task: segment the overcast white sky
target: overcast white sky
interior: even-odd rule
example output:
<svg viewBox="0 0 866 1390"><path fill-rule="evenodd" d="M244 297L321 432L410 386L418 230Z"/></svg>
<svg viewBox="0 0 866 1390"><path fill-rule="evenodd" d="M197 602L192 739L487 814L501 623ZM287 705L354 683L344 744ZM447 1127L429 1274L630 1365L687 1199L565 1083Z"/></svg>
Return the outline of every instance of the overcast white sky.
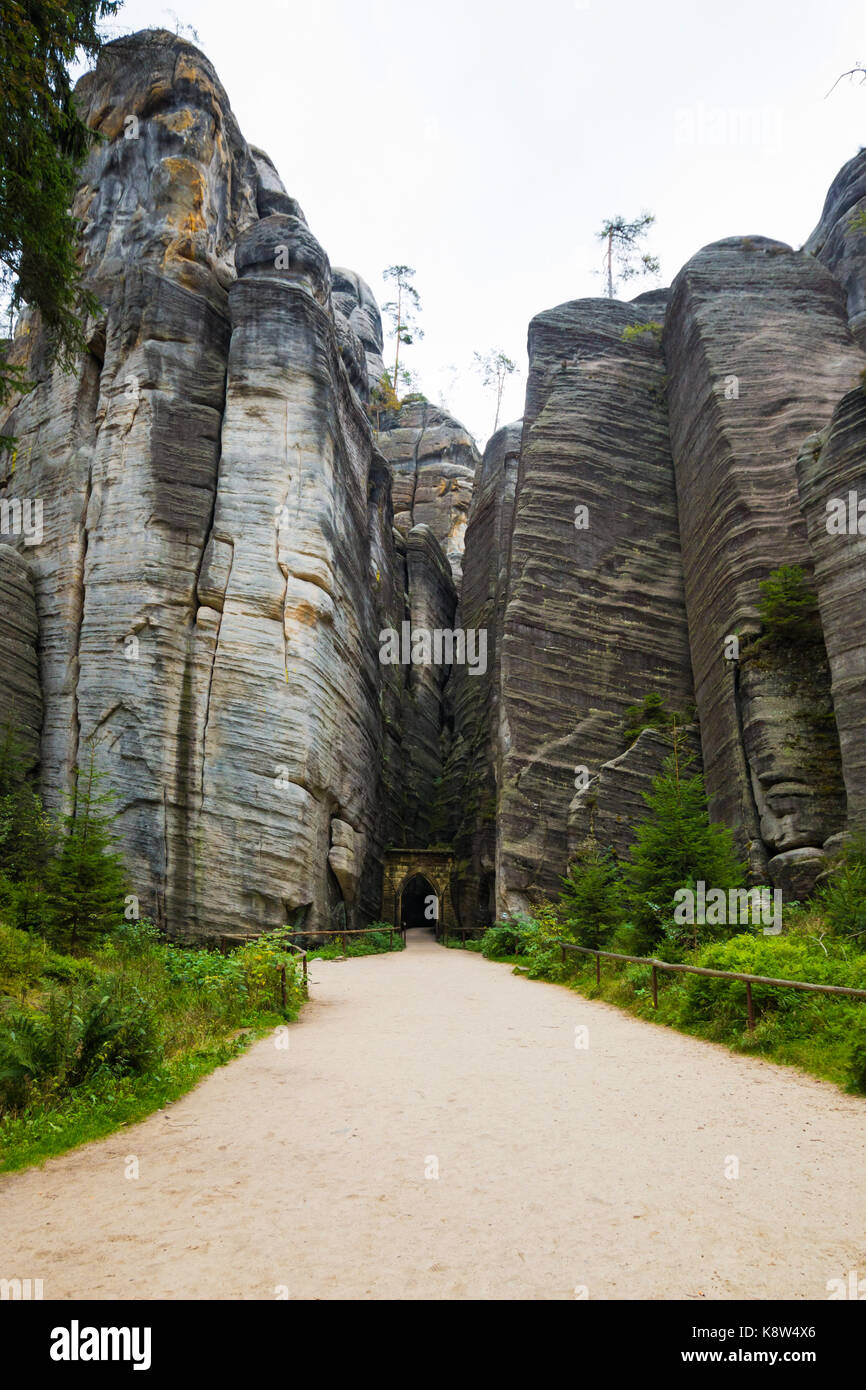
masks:
<svg viewBox="0 0 866 1390"><path fill-rule="evenodd" d="M416 267L426 338L406 354L429 398L443 400L483 444L493 424L493 405L471 369L473 351L501 347L521 366L506 399L504 421L522 414L528 322L535 313L566 300L602 293L598 228L606 216L653 211L657 219L649 248L661 258L661 283L668 284L686 259L708 242L733 234L769 234L799 247L817 223L827 187L866 137L866 88L845 81L824 99L837 76L866 57L863 7L850 0L531 0L180 0L127 0L108 31L191 25L219 74L247 140L267 150L334 264L353 268L368 280L381 304L388 295L380 278L383 267L401 261ZM632 281L627 298L653 285Z"/></svg>

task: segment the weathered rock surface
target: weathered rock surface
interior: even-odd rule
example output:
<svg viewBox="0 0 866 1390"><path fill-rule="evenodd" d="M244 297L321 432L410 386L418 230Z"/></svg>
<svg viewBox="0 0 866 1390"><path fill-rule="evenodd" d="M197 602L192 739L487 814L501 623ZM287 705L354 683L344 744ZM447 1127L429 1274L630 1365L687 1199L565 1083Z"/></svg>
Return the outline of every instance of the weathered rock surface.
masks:
<svg viewBox="0 0 866 1390"><path fill-rule="evenodd" d="M759 583L780 565L798 565L810 573L812 562L798 496L796 460L803 437L827 423L839 398L862 370L862 358L850 334L838 284L812 257L766 238L731 238L701 250L676 278L664 334L670 381L669 398L691 650L707 787L713 816L733 828L757 878L765 877L767 857L791 845L818 844L839 827L833 793L814 795L798 767L804 747L817 751L810 734L810 713L796 719L796 690L783 691L779 679L758 681L726 655L726 638L739 633L742 640L759 630ZM788 751L792 736L802 745L799 760Z"/></svg>
<svg viewBox="0 0 866 1390"><path fill-rule="evenodd" d="M466 536L465 569L457 621L464 628L487 633L487 671L482 675L470 675L466 667L455 666L453 677L454 709L454 739L446 772L444 796L448 810L447 822L455 827L455 850L457 857L457 906L461 921L468 923L495 921L497 785L500 684L500 636L507 590L509 549L522 430L522 420L499 429L488 442L476 474Z"/></svg>
<svg viewBox="0 0 866 1390"><path fill-rule="evenodd" d="M781 889L784 901L804 901L810 896L820 875L826 870L828 862L827 856L822 849L805 847L783 852L771 858L768 865L769 875L775 887Z"/></svg>
<svg viewBox="0 0 866 1390"><path fill-rule="evenodd" d="M9 545L0 544L0 702L0 737L4 736L7 728L16 732L20 741L21 756L29 771L38 763L42 715L42 701L38 660L38 622L34 586L27 560Z"/></svg>
<svg viewBox="0 0 866 1390"><path fill-rule="evenodd" d="M405 666L400 725L402 732L402 763L400 774L405 804L404 823L394 844L418 846L450 841L451 829L443 820L441 785L444 765L449 753L453 718L445 691L452 674L452 665L434 661ZM454 631L457 596L449 565L431 529L422 523L411 529L406 539L407 592L409 597L408 618L413 632Z"/></svg>
<svg viewBox="0 0 866 1390"><path fill-rule="evenodd" d="M371 290L364 280L353 271L334 267L332 283L332 303L336 315L345 318L363 348L368 380L368 394L380 382L385 370L382 358L383 346L383 335L380 311Z"/></svg>
<svg viewBox="0 0 866 1390"><path fill-rule="evenodd" d="M806 441L798 459L800 498L814 561L815 579L832 684L832 696L839 738L850 828L866 830L866 608L863 597L863 577L866 570L866 534L861 533L859 504L866 501L866 394L862 385L842 397L826 430Z"/></svg>
<svg viewBox="0 0 866 1390"><path fill-rule="evenodd" d="M866 151L861 150L840 170L829 189L819 224L805 244L804 250L816 256L829 269L845 291L851 328L861 345L866 346Z"/></svg>
<svg viewBox="0 0 866 1390"><path fill-rule="evenodd" d="M635 837L635 829L649 815L645 795L651 792L653 779L660 774L673 751L671 735L646 727L629 748L602 766L585 788L576 792L569 809L569 862L589 851L611 851L618 860L626 860ZM700 739L696 726L686 726L677 734L677 754L692 771L700 767Z"/></svg>
<svg viewBox="0 0 866 1390"><path fill-rule="evenodd" d="M254 163L257 177L256 192L256 205L259 217L264 218L275 213L296 217L306 223L302 209L296 200L288 194L273 163L268 155L258 147L250 146L250 150Z"/></svg>
<svg viewBox="0 0 866 1390"><path fill-rule="evenodd" d="M557 891L568 857L568 816L578 767L595 773L622 750L621 728L626 707L655 690L670 710L683 710L692 694L674 484L664 394L664 364L654 329L663 307L597 299L564 304L534 319L529 330L529 379L511 540L508 591L501 641L497 900L499 909L517 910L536 895Z"/></svg>
<svg viewBox="0 0 866 1390"><path fill-rule="evenodd" d="M87 741L116 792L126 856L141 906L176 936L252 935L288 921L312 929L379 912L387 797L396 767L385 755L389 708L402 738L403 689L379 662L379 631L411 607L427 612L427 567L453 591L445 559L431 535L424 560L406 565L394 540L390 480L363 407L369 387L366 353L377 345L378 310L362 281L353 281L358 304L347 316L333 306L329 260L265 155L246 146L211 64L183 39L157 30L111 43L78 90L87 119L106 138L89 157L78 198L89 284L106 309L91 331L92 352L76 376L43 367L38 324L16 344L38 382L7 422L19 440L14 488L45 501L45 540L32 551L44 703L42 770L46 800L58 805ZM442 690L434 682L411 740L415 768L440 766ZM436 797L419 772L402 791L402 822ZM429 727L435 746L432 760L421 745ZM421 590L407 596L407 569Z"/></svg>
<svg viewBox="0 0 866 1390"><path fill-rule="evenodd" d="M845 826L845 799L827 657L820 636L806 646L744 646L738 674L739 730L763 847L771 858L795 849L820 846Z"/></svg>
<svg viewBox="0 0 866 1390"><path fill-rule="evenodd" d="M444 410L425 401L407 403L399 412L382 415L378 444L392 471L395 525L406 535L415 524L428 525L447 555L458 590L461 584L465 535L474 479L479 457L473 440L464 427Z"/></svg>
<svg viewBox="0 0 866 1390"><path fill-rule="evenodd" d="M866 342L866 154L855 157L833 182L819 227L802 253L764 238L732 238L701 250L667 289L623 303L594 299L559 305L531 322L525 419L494 434L481 460L463 425L423 399L378 415L371 395L384 373L382 321L370 287L353 271L334 269L266 153L246 144L208 59L179 36L153 30L111 43L77 89L86 118L99 133L76 197L87 283L104 307L87 329L89 351L71 375L50 365L37 316L25 313L10 352L35 383L8 414L18 451L0 462L0 502L42 501L44 534L34 546L4 526L0 556L0 720L14 716L50 807L60 806L89 743L116 794L133 889L157 921L178 937L250 936L287 921L316 931L381 915L384 847L456 858L454 902L465 926L558 891L560 876L588 840L626 854L669 741L650 729L623 751L624 710L652 692L681 714L695 697L712 815L732 828L755 876L803 898L850 827L866 828L866 621L863 615L866 395L858 381L866 360L850 328ZM759 583L781 565L800 565L817 587L821 622L804 642L787 645L760 632ZM383 660L383 636L485 633L485 667ZM828 503L842 505L854 525L828 527Z"/></svg>

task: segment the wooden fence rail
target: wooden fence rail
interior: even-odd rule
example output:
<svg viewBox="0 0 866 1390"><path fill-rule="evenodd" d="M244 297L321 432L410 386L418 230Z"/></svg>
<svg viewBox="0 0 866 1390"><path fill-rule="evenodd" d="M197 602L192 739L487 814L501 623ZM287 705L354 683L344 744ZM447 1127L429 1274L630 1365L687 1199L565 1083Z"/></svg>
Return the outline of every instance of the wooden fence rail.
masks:
<svg viewBox="0 0 866 1390"><path fill-rule="evenodd" d="M335 937L343 939L344 945L344 951L348 956L348 937L357 935L364 936L371 934L371 928L364 929L314 930L300 930L290 929L290 936L317 937ZM402 937L405 946L405 929L399 928L383 928L375 934L383 934L387 929L389 937L389 948L393 949L393 938L396 931Z"/></svg>
<svg viewBox="0 0 866 1390"><path fill-rule="evenodd" d="M756 984L797 989L804 991L866 999L866 989L862 989L760 976L662 961L655 958L639 957L584 947L558 939L563 965L568 951L596 957L596 983L601 983L601 957L650 966L652 970L653 1007L658 1008L658 970L741 981L746 984L747 1019L749 1031L753 1031L755 1026L752 993L752 985Z"/></svg>
<svg viewBox="0 0 866 1390"><path fill-rule="evenodd" d="M306 994L308 987L307 954L305 950L290 943L287 948L288 949L299 954L302 958L302 965L304 988ZM287 1005L287 991L286 966L282 965L279 970L281 1003L284 1011Z"/></svg>
<svg viewBox="0 0 866 1390"><path fill-rule="evenodd" d="M447 946L448 936L459 935L465 948L467 936L477 937L484 934L483 930L478 928L453 928L449 929L446 925L443 930L443 938Z"/></svg>

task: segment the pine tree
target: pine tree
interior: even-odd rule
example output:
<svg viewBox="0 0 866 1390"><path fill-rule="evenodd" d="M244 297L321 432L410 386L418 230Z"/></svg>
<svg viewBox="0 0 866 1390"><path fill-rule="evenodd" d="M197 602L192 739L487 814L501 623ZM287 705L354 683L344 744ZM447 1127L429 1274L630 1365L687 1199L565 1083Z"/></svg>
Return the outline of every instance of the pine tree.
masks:
<svg viewBox="0 0 866 1390"><path fill-rule="evenodd" d="M0 877L11 883L20 883L28 878L37 877L43 872L52 852L54 835L50 820L43 808L41 799L28 780L22 742L19 734L10 722L5 725L0 736Z"/></svg>
<svg viewBox="0 0 866 1390"><path fill-rule="evenodd" d="M77 256L76 222L69 210L81 163L92 137L76 110L69 69L79 52L95 59L102 45L98 22L118 10L117 0L3 0L0 16L0 76L4 96L0 108L0 290L10 297L13 309L25 303L39 310L50 341L64 367L70 367L84 344L82 314L96 310L96 300L83 289L81 266ZM6 362L4 354L0 356L0 405L24 383L21 367ZM4 435L0 444L11 447L11 437Z"/></svg>
<svg viewBox="0 0 866 1390"><path fill-rule="evenodd" d="M53 867L50 886L50 933L59 944L75 948L111 930L123 920L124 902L127 886L124 866L116 849L117 839L112 827L117 815L112 812L113 793L98 790L104 777L95 769L95 751L91 745L88 767L76 771L73 809L63 817L64 835L58 857Z"/></svg>
<svg viewBox="0 0 866 1390"><path fill-rule="evenodd" d="M614 299L620 282L625 282L635 277L659 273L660 264L657 258L648 253L639 251L639 246L656 219L653 214L644 213L630 223L621 214L606 220L597 235L605 246L603 274L606 282L607 298Z"/></svg>
<svg viewBox="0 0 866 1390"><path fill-rule="evenodd" d="M497 431L503 395L507 378L517 371L517 364L500 349L493 349L484 354L474 352L475 369L480 372L484 387L494 390L496 398L496 406L493 433Z"/></svg>
<svg viewBox="0 0 866 1390"><path fill-rule="evenodd" d="M381 311L389 318L395 341L394 369L391 379L392 388L396 391L404 384L411 388L414 384L411 375L400 364L400 345L408 346L425 336L417 324L417 317L421 307L420 297L413 283L416 272L412 267L401 264L388 267L383 272L383 279L395 283L398 299L384 303Z"/></svg>
<svg viewBox="0 0 866 1390"><path fill-rule="evenodd" d="M648 819L639 826L626 871L635 924L643 938L643 947L651 947L663 935L663 923L672 916L675 892L701 879L710 887L726 890L743 884L744 866L736 860L730 830L710 822L703 776L691 770L692 757L683 755L676 727L673 732L674 747L660 774L653 780L651 792L643 794L649 810Z"/></svg>
<svg viewBox="0 0 866 1390"><path fill-rule="evenodd" d="M566 915L566 923L579 944L595 949L602 947L610 932L623 921L623 890L617 863L610 852L594 847L569 867L568 876L562 879L563 887L561 899Z"/></svg>
<svg viewBox="0 0 866 1390"><path fill-rule="evenodd" d="M822 641L817 596L802 568L798 566L783 566L771 572L759 586L761 595L758 606L764 635L768 641L786 645Z"/></svg>

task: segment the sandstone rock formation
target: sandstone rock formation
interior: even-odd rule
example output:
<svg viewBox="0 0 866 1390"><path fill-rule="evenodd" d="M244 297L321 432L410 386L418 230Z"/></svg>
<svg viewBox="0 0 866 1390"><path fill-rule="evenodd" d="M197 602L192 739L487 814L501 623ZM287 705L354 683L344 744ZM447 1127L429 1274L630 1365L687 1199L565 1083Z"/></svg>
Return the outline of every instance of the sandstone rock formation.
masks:
<svg viewBox="0 0 866 1390"><path fill-rule="evenodd" d="M428 525L445 552L458 588L461 582L466 528L474 478L479 458L474 442L463 426L444 410L426 401L408 402L399 412L383 415L377 443L393 471L395 524L405 535L416 524Z"/></svg>
<svg viewBox="0 0 866 1390"><path fill-rule="evenodd" d="M499 429L488 442L476 473L470 519L466 536L465 569L458 613L460 627L487 632L487 670L483 676L471 676L465 667L454 668L454 735L445 777L446 822L453 827L457 864L457 905L461 921L470 923L495 921L498 738L500 694L500 639L508 579L508 559L522 430L522 420Z"/></svg>
<svg viewBox="0 0 866 1390"><path fill-rule="evenodd" d="M832 698L839 738L850 828L866 830L866 613L863 601L863 576L866 559L866 518L861 525L860 503L866 502L866 392L862 383L841 398L826 429L806 441L798 459L800 498L815 566L815 579L831 676ZM842 531L830 519L844 511L846 525Z"/></svg>
<svg viewBox="0 0 866 1390"><path fill-rule="evenodd" d="M332 303L337 320L344 318L363 348L366 366L368 394L380 382L385 370L382 358L383 336L380 313L372 292L364 280L353 271L335 268L332 273Z"/></svg>
<svg viewBox="0 0 866 1390"><path fill-rule="evenodd" d="M20 753L26 768L31 771L38 763L42 713L42 702L38 662L38 623L34 586L27 561L7 543L0 546L0 705L0 729L10 728L17 731L20 742Z"/></svg>
<svg viewBox="0 0 866 1390"><path fill-rule="evenodd" d="M861 149L839 172L830 187L818 226L805 244L804 250L815 256L828 267L845 292L851 330L862 344L866 344L866 150Z"/></svg>
<svg viewBox="0 0 866 1390"><path fill-rule="evenodd" d="M646 819L648 812L645 796L651 791L653 780L663 771L666 761L672 755L672 739L666 732L646 727L629 748L602 766L585 788L577 791L569 809L569 862L590 849L609 851L620 861L627 861L637 826ZM700 768L700 742L697 728L688 725L677 738L677 754L684 768Z"/></svg>
<svg viewBox="0 0 866 1390"><path fill-rule="evenodd" d="M625 708L656 691L670 710L681 711L693 698L672 464L668 434L663 361L656 326L664 305L583 300L548 311L530 324L527 397L513 515L507 598L502 621L498 764L498 909L518 909L540 893L556 892L568 858L568 815L580 767L592 774L623 750L621 730Z"/></svg>
<svg viewBox="0 0 866 1390"><path fill-rule="evenodd" d="M44 367L38 324L25 324L16 346L38 382L8 419L18 443L17 467L2 489L45 500L45 537L32 553L44 711L40 772L47 801L58 806L87 742L116 792L129 868L143 908L176 936L251 935L286 922L318 930L350 914L378 914L389 765L384 753L389 690L399 722L405 696L379 662L379 632L410 608L423 615L443 586L454 608L448 565L433 535L411 541L408 565L395 546L388 468L377 452L364 406L382 335L374 301L362 281L341 271L335 308L329 260L265 155L246 146L211 64L186 41L158 30L111 43L78 89L87 120L105 139L92 149L77 197L88 283L105 308L90 332L91 353L75 376ZM413 708L413 767L434 773L441 757L441 680ZM435 799L420 770L402 790L404 827ZM29 698L28 729L39 725L37 704ZM6 562L7 584L25 577ZM28 696L26 660L18 680Z"/></svg>
<svg viewBox="0 0 866 1390"><path fill-rule="evenodd" d="M804 437L828 423L836 402L856 379L864 363L849 330L838 284L811 256L765 238L731 238L701 250L675 280L665 331L672 441L675 465L691 649L707 786L712 814L732 828L757 877L766 877L768 859L794 848L817 847L838 830L843 816L837 780L822 778L819 768L838 761L838 751L815 741L811 729L824 712L822 690L805 694L797 688L796 668L787 670L765 652L761 661L731 659L725 639L738 635L742 644L759 631L759 583L781 565L813 569L798 489L796 461Z"/></svg>
<svg viewBox="0 0 866 1390"><path fill-rule="evenodd" d="M461 924L472 927L552 893L587 840L625 855L670 741L651 728L626 747L626 709L653 694L670 711L699 717L688 738L702 757L713 816L730 827L755 879L804 897L848 828L866 828L866 627L860 599L866 556L866 396L862 382L866 317L866 154L849 162L832 185L819 226L802 252L762 237L732 237L699 251L673 283L626 303L592 298L559 305L531 321L525 418L496 432L480 458L470 435L447 411L415 397L395 413L377 409L385 346L376 299L357 272L334 268L268 156L245 142L212 65L193 45L161 30L112 42L77 89L86 118L98 134L76 198L87 282L103 309L87 327L88 350L73 374L51 365L37 315L23 315L10 351L33 381L2 427L17 437L16 454L0 461L0 723L15 721L49 807L62 806L88 745L116 794L131 883L145 910L176 937L246 936L286 923L316 932L380 916L384 852L422 850L456 869L450 892ZM799 566L817 591L819 619L794 643L761 626L760 583L781 566ZM484 670L451 660L385 658L392 633L485 633ZM27 498L44 506L39 542L6 521Z"/></svg>

